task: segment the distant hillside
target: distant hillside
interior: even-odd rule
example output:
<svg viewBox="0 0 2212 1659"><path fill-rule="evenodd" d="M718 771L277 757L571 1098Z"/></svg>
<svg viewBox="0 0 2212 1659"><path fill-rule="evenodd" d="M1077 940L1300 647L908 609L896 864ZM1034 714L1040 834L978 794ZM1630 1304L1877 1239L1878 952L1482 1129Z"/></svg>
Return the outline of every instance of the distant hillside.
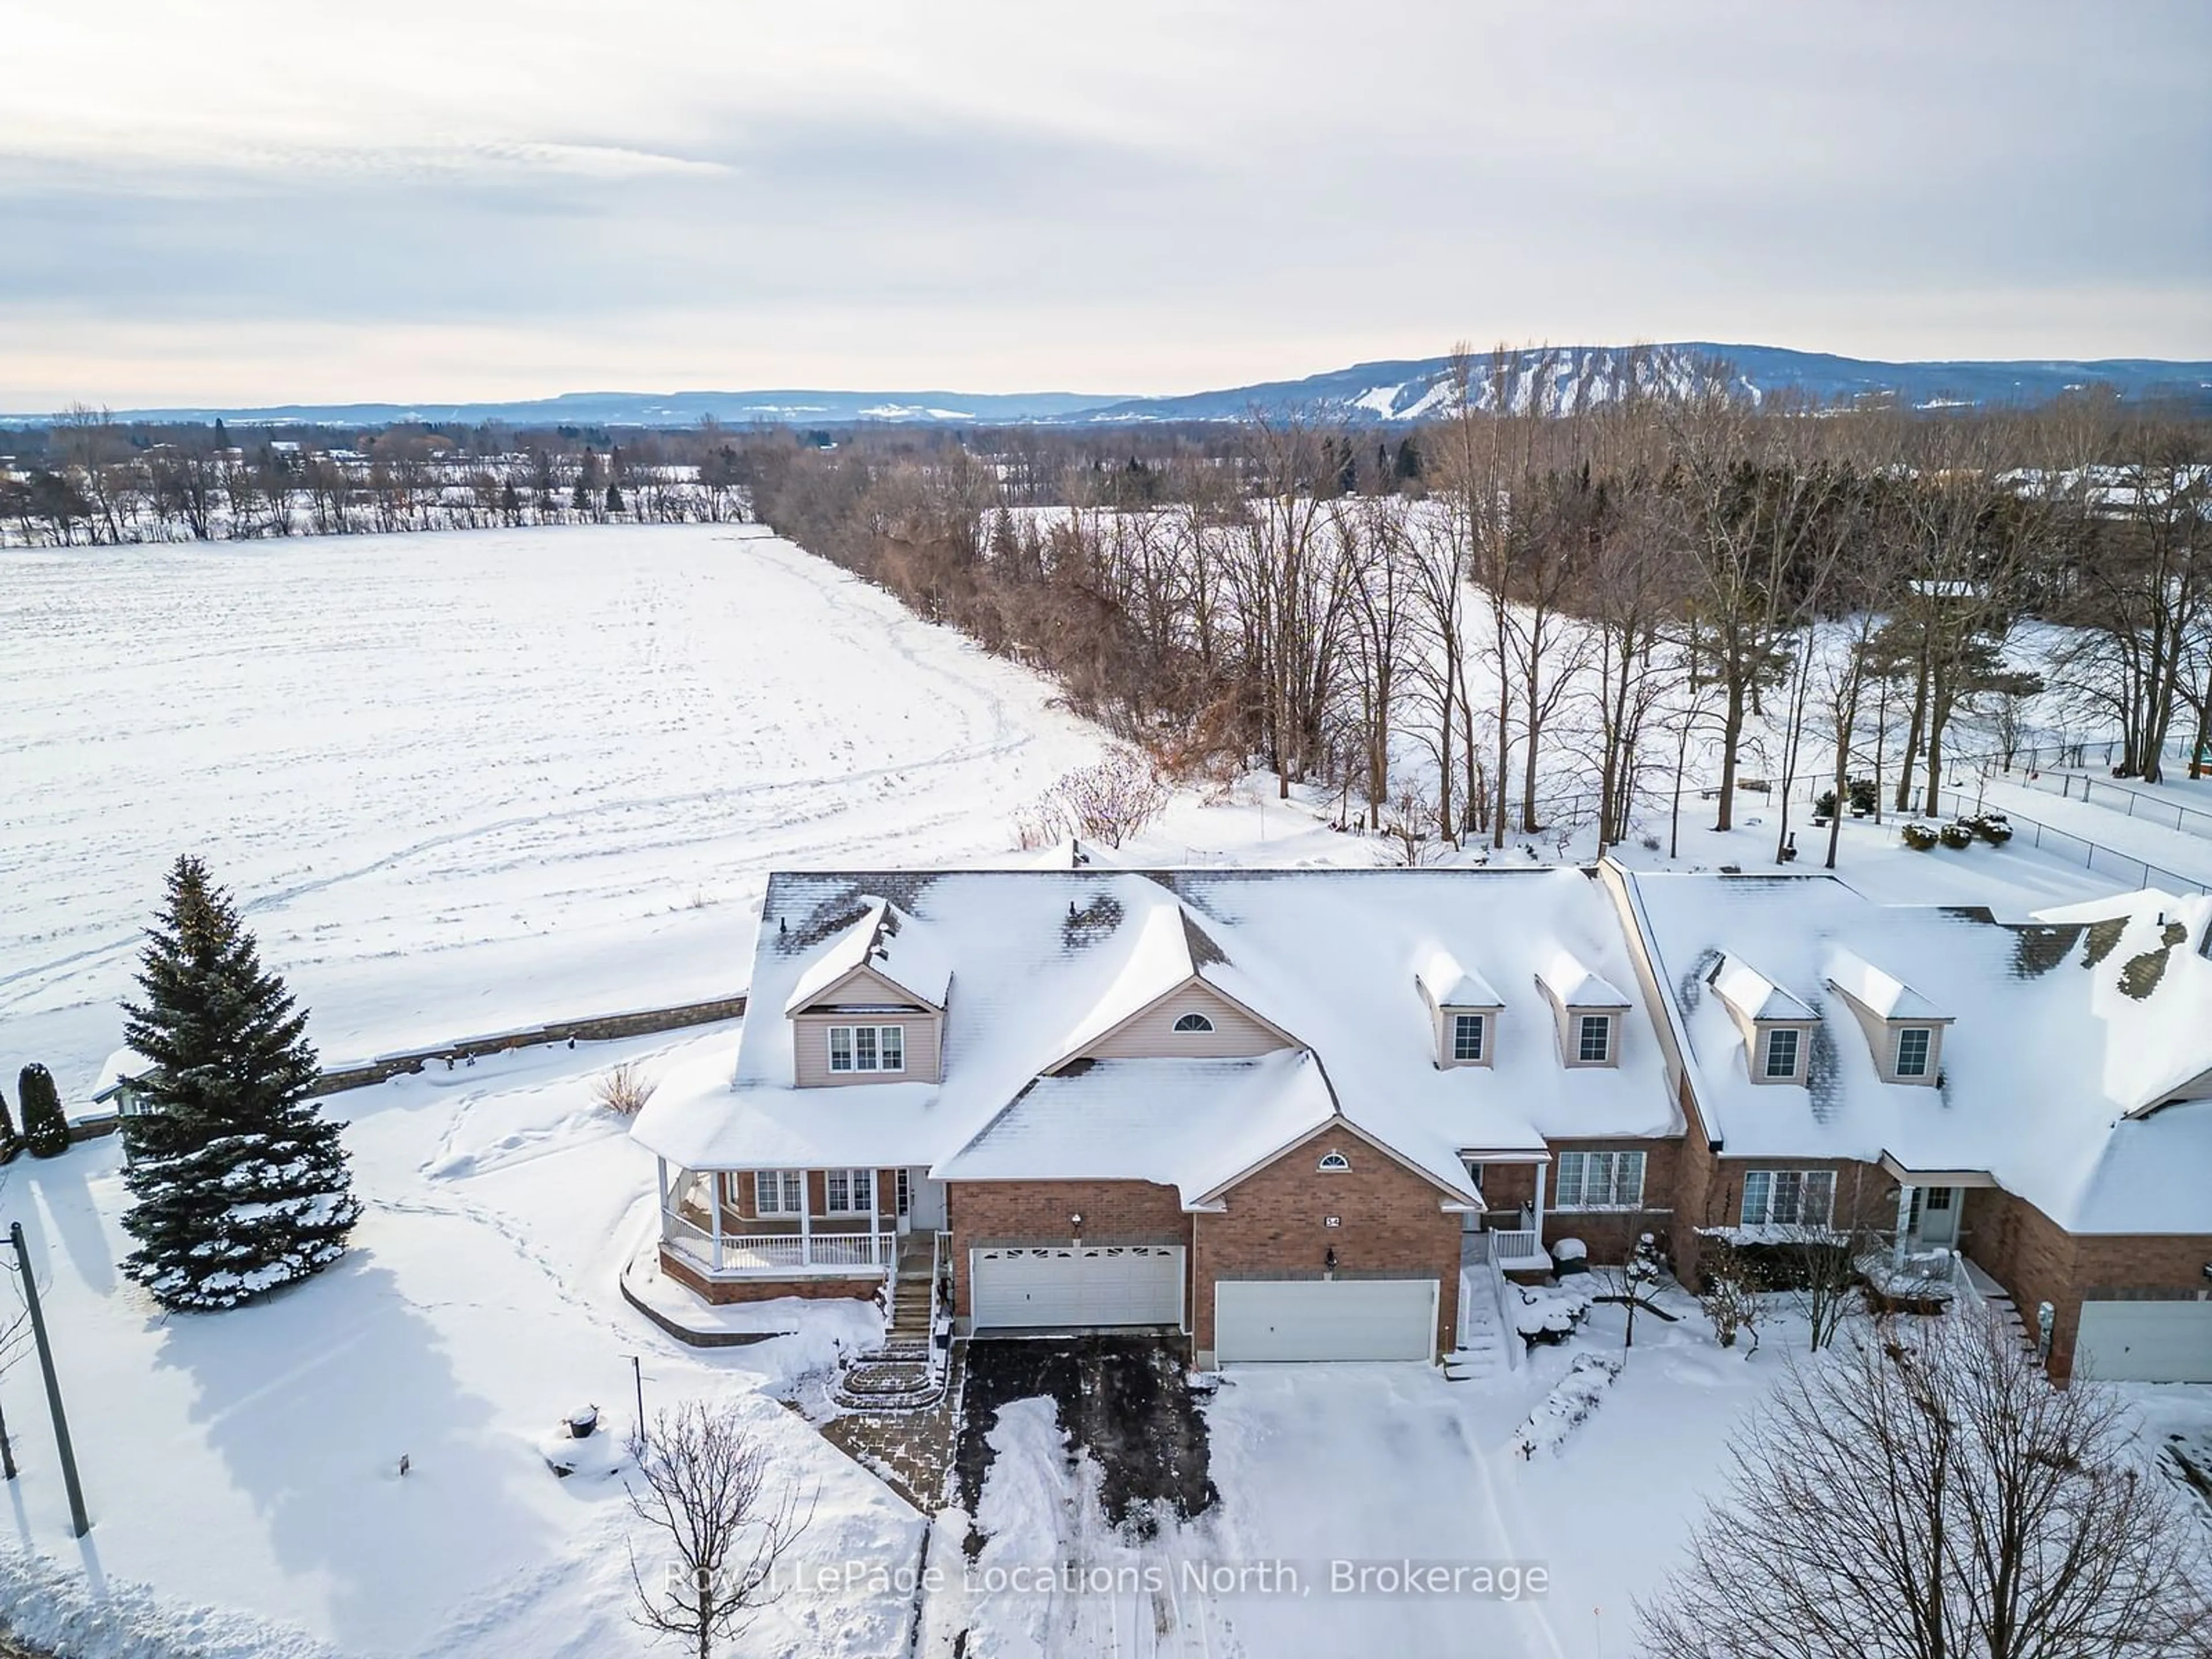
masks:
<svg viewBox="0 0 2212 1659"><path fill-rule="evenodd" d="M974 394L952 392L781 390L659 393L583 392L510 403L304 404L251 409L204 407L117 411L119 419L376 426L413 421L607 427L691 427L709 417L728 425L840 426L864 422L950 425L1036 423L1068 425L1232 420L1254 410L1341 414L1387 422L1430 417L1449 399L1447 358L1370 362L1309 377L1179 395L1124 398L1100 393ZM1793 391L1823 401L1888 395L1915 409L2038 403L2072 388L2104 383L2130 399L2172 397L2212 409L2212 363L2148 360L1880 362L1772 347L1691 342L1641 348L1575 347L1523 353L1509 402L1526 408L1540 371L1553 380L1559 400L1605 397L1632 370L1649 386L1681 384L1697 359L1725 359L1747 394L1756 400ZM43 414L0 417L11 424L43 423Z"/></svg>

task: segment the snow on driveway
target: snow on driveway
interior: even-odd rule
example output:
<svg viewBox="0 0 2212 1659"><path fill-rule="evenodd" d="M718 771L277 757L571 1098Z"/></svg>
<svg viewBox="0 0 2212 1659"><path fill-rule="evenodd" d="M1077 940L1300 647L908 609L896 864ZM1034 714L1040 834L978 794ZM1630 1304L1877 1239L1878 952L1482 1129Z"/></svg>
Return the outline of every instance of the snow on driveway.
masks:
<svg viewBox="0 0 2212 1659"><path fill-rule="evenodd" d="M1217 1554L1225 1562L1297 1562L1306 1594L1226 1597L1218 1610L1243 1653L1259 1656L1464 1653L1553 1658L1560 1653L1543 1601L1383 1593L1334 1595L1330 1580L1339 1561L1384 1568L1400 1564L1532 1565L1492 1473L1501 1451L1478 1444L1468 1409L1474 1395L1423 1366L1295 1366L1232 1368L1208 1408L1214 1478L1222 1497L1213 1523Z"/></svg>

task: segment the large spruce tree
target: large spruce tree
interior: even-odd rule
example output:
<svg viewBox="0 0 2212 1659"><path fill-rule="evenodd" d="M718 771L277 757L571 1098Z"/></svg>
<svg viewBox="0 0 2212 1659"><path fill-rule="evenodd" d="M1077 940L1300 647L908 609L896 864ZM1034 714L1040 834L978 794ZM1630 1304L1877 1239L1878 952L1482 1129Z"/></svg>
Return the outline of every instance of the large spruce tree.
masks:
<svg viewBox="0 0 2212 1659"><path fill-rule="evenodd" d="M323 1119L308 1096L318 1073L317 1055L303 1036L307 1017L277 975L265 971L228 894L212 885L202 862L186 855L169 872L166 910L149 937L137 980L143 1000L126 1006L125 1041L152 1065L145 1082L145 1110L124 1120L131 1159L125 1176L137 1200L123 1224L140 1245L124 1269L171 1309L226 1309L317 1273L338 1259L360 1212L336 1126Z"/></svg>

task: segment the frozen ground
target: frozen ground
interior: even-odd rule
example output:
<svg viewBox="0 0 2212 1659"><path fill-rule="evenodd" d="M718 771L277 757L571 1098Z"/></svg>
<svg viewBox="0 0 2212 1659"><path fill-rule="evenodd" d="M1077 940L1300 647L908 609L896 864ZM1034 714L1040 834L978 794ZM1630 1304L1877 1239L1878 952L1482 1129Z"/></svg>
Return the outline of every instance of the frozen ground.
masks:
<svg viewBox="0 0 2212 1659"><path fill-rule="evenodd" d="M647 1410L694 1398L734 1400L775 1445L778 1471L820 1492L810 1559L910 1562L921 1531L918 1516L765 1393L881 1329L869 1304L836 1302L786 1310L799 1334L744 1349L692 1351L660 1334L619 1299L615 1268L651 1220L652 1163L587 1096L598 1067L629 1054L658 1069L685 1049L730 1041L714 1030L681 1044L637 1042L510 1055L341 1097L366 1216L341 1267L267 1304L217 1317L163 1317L114 1266L129 1244L117 1221L127 1201L112 1139L9 1166L0 1209L24 1221L42 1273L94 1530L76 1543L33 1367L0 1376L23 1472L0 1519L0 1602L33 1638L66 1633L87 1656L436 1655L592 1659L650 1650L629 1622L629 1545L655 1571L651 1536L627 1516L618 1481L583 1473L560 1481L541 1460L539 1444L566 1413L590 1401L619 1435L634 1418L631 1353L641 1356ZM793 1595L770 1611L755 1633L753 1652L879 1656L900 1650L907 1610L895 1599L854 1594Z"/></svg>
<svg viewBox="0 0 2212 1659"><path fill-rule="evenodd" d="M0 1016L6 1071L40 1058L70 1092L89 1083L118 1037L113 1007L173 856L197 851L242 899L264 951L315 1012L312 1034L331 1064L446 1037L737 991L763 873L780 865L943 862L1005 845L1010 811L1101 747L1097 729L1048 707L1051 688L788 544L744 526L653 526L317 538L287 543L0 552L0 753L9 757L0 800Z"/></svg>

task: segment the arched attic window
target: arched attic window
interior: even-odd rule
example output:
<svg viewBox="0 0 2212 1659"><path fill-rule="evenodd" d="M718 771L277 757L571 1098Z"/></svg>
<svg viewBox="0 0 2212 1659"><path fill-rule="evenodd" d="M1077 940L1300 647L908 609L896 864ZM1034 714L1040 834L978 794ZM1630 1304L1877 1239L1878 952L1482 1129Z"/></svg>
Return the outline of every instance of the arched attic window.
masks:
<svg viewBox="0 0 2212 1659"><path fill-rule="evenodd" d="M1348 1159L1340 1152L1333 1151L1323 1155L1317 1163L1317 1170L1322 1172L1348 1172L1351 1168Z"/></svg>
<svg viewBox="0 0 2212 1659"><path fill-rule="evenodd" d="M1205 1014L1194 1012L1183 1014L1175 1021L1172 1030L1177 1033L1201 1033L1211 1032L1215 1029L1211 1019Z"/></svg>

